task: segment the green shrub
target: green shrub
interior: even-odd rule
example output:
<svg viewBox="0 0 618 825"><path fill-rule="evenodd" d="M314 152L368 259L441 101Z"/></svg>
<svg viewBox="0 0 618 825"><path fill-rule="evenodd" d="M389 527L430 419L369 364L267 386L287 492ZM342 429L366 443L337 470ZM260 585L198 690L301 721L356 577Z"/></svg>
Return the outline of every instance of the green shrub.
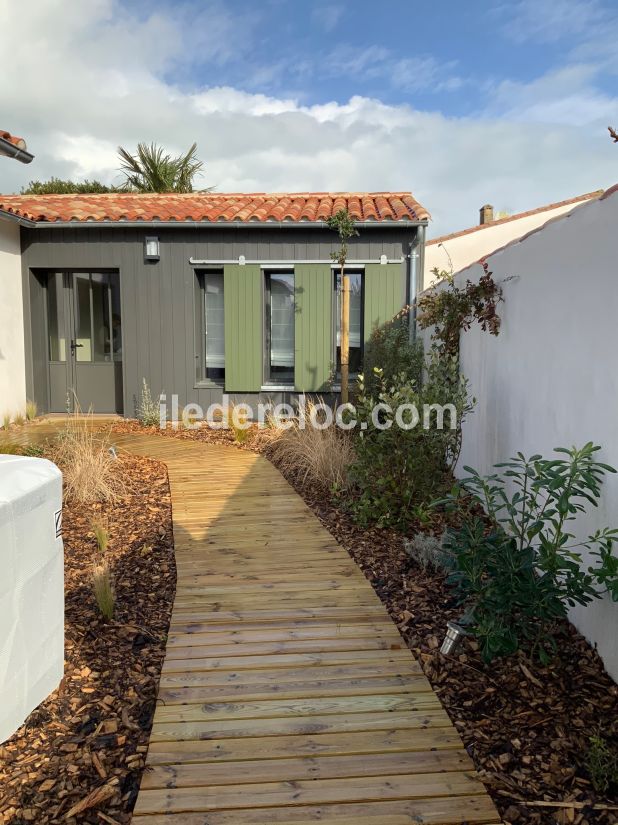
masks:
<svg viewBox="0 0 618 825"><path fill-rule="evenodd" d="M358 523L366 525L372 522L404 530L413 520L418 508L449 488L452 480L450 475L460 451L462 421L471 408L468 399L466 380L459 376L456 358L439 358L434 352L428 363L423 383L404 372L386 381L382 369L374 368L379 393L368 394L363 377L359 378L356 437L354 445L356 456L348 473L354 489L349 506ZM389 412L378 420L392 421L389 429L381 429L376 425L374 409L377 403L387 404L394 411L403 404L415 405L421 420L414 427L404 429L397 424ZM425 422L425 405L452 405L453 416L447 411L444 418L445 428L436 427L436 411L430 412ZM412 411L402 419L405 425L412 424Z"/></svg>
<svg viewBox="0 0 618 825"><path fill-rule="evenodd" d="M137 420L144 426L156 426L160 424L160 411L159 404L153 400L149 386L144 377L143 380L140 400L137 406Z"/></svg>
<svg viewBox="0 0 618 825"><path fill-rule="evenodd" d="M618 786L618 745L610 743L607 739L600 735L590 736L590 745L586 755L585 764L595 789L599 793L604 794L614 786Z"/></svg>
<svg viewBox="0 0 618 825"><path fill-rule="evenodd" d="M588 604L602 595L601 585L618 601L618 567L612 550L618 529L602 528L582 542L572 531L572 521L590 505L597 506L604 474L615 469L596 461L595 454L600 448L588 442L583 448L557 449L559 457L548 461L537 454L527 460L521 453L507 462L496 465L503 472L484 478L469 466L464 469L471 475L459 483L450 501L458 506L463 523L460 529L449 531L446 543L453 568L450 579L468 608L467 619L479 640L485 660L512 653L525 641L544 663L556 649L556 621L566 617L570 606ZM599 561L584 569L581 557L585 548Z"/></svg>
<svg viewBox="0 0 618 825"><path fill-rule="evenodd" d="M418 340L414 342L410 341L409 321L409 309L406 308L387 323L373 330L366 345L363 357L364 379L363 391L365 395L377 397L381 389L381 381L377 371L381 371L381 379L388 384L396 380L417 384L421 383L424 363L422 342Z"/></svg>

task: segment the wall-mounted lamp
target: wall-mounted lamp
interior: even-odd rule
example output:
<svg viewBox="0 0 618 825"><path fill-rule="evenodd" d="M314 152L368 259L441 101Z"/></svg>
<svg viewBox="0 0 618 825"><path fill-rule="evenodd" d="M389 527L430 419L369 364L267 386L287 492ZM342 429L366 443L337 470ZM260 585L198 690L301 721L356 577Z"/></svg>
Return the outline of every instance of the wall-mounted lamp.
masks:
<svg viewBox="0 0 618 825"><path fill-rule="evenodd" d="M146 236L144 243L144 258L148 261L158 261L160 257L159 238L155 236Z"/></svg>

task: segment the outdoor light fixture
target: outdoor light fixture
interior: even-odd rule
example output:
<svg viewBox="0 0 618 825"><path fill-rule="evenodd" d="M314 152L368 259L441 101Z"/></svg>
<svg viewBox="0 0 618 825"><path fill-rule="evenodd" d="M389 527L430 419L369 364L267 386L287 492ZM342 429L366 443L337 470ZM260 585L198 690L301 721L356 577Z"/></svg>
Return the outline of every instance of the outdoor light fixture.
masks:
<svg viewBox="0 0 618 825"><path fill-rule="evenodd" d="M159 238L155 236L146 236L144 243L144 256L146 261L158 261L160 257Z"/></svg>
<svg viewBox="0 0 618 825"><path fill-rule="evenodd" d="M440 649L440 653L447 655L454 655L459 648L464 638L467 634L463 627L457 624L449 621L447 624L447 631L444 640Z"/></svg>

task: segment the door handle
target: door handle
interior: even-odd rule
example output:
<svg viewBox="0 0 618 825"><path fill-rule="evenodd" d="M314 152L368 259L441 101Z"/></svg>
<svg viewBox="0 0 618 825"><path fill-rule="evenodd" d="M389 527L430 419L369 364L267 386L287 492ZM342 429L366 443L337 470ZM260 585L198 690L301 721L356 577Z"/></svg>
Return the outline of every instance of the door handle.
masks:
<svg viewBox="0 0 618 825"><path fill-rule="evenodd" d="M81 348L85 345L78 343L74 340L72 340L71 343L71 350L74 355L74 353L76 348Z"/></svg>

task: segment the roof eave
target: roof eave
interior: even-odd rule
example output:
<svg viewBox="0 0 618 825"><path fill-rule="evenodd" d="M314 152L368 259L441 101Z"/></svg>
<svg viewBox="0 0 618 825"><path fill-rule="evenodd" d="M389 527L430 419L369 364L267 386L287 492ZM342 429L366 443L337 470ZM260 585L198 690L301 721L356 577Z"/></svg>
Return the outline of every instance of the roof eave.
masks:
<svg viewBox="0 0 618 825"><path fill-rule="evenodd" d="M38 220L28 223L37 228L91 228L95 227L118 228L187 228L266 229L331 229L326 221L190 221L178 220L174 221L120 220L113 221L107 220L88 220L52 221ZM413 220L408 219L394 221L390 220L376 221L355 221L355 227L363 229L394 228L409 228L428 225L428 219Z"/></svg>
<svg viewBox="0 0 618 825"><path fill-rule="evenodd" d="M25 217L14 213L5 211L0 209L0 220L5 220L11 222L17 223L22 226L29 228L34 228L38 225L36 222Z"/></svg>

